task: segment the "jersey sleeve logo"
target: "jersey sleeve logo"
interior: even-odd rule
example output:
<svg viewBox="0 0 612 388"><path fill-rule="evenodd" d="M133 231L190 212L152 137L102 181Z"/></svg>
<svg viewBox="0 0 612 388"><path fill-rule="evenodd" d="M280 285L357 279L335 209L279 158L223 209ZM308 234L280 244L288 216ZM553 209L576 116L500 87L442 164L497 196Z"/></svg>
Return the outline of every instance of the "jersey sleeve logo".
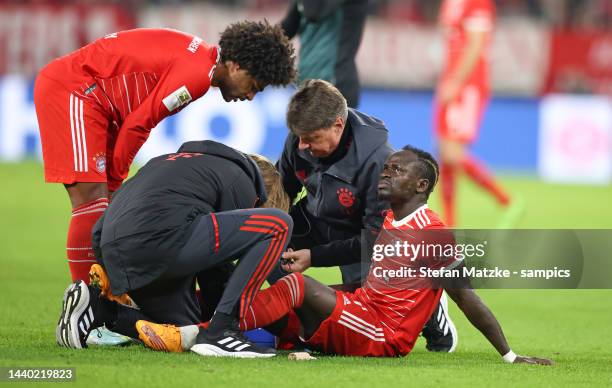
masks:
<svg viewBox="0 0 612 388"><path fill-rule="evenodd" d="M187 49L189 51L192 53L196 53L196 52L200 46L203 40L202 39L198 37L194 37L193 39L188 46Z"/></svg>
<svg viewBox="0 0 612 388"><path fill-rule="evenodd" d="M166 108L171 112L178 108L187 104L192 101L192 97L189 92L186 86L184 85L179 88L164 98L162 101Z"/></svg>

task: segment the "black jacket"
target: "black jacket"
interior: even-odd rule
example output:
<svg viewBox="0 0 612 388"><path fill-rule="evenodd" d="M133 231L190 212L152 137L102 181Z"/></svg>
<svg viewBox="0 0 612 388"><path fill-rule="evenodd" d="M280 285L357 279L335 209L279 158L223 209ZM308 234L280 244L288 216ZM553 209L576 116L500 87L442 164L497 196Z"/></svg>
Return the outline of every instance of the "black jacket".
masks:
<svg viewBox="0 0 612 388"><path fill-rule="evenodd" d="M93 230L93 242L97 257L104 265L111 281L113 293L118 294L143 287L157 278L165 271L189 236L190 225L198 215L253 207L267 199L262 177L254 161L242 153L222 144L211 141L194 141L183 144L175 154L161 155L151 160L144 166L116 192L108 209Z"/></svg>
<svg viewBox="0 0 612 388"><path fill-rule="evenodd" d="M381 227L383 218L382 213L389 206L384 202L378 200L378 182L384 163L393 150L388 141L388 132L382 121L353 109L349 109L345 131L350 131L351 136L346 154L330 166L322 166L321 161L306 152L298 150L298 138L290 133L287 137L282 155L278 163L284 186L291 198L295 198L304 185L307 191L305 209L310 216L326 226L325 234L330 243L311 247L312 266L334 266L360 262L361 254L361 232L363 228L369 233L376 233Z"/></svg>

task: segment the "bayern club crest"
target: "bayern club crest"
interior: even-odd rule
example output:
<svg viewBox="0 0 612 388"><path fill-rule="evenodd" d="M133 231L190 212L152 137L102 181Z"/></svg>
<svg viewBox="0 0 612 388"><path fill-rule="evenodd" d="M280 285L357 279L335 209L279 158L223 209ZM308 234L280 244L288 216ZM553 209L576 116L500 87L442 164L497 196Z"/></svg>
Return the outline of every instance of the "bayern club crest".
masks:
<svg viewBox="0 0 612 388"><path fill-rule="evenodd" d="M105 153L99 152L101 153L96 154L93 158L95 165L96 170L100 173L104 173L106 169L106 158Z"/></svg>

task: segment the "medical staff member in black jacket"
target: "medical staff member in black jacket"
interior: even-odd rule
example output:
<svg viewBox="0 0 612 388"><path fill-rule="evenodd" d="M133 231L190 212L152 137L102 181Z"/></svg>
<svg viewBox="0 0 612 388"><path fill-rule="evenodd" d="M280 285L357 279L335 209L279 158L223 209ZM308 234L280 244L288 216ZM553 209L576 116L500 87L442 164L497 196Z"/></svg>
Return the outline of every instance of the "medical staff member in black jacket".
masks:
<svg viewBox="0 0 612 388"><path fill-rule="evenodd" d="M72 284L65 290L62 314L56 330L57 342L62 346L82 349L91 330L104 324L113 331L136 338L135 321L143 319L179 325L197 324L201 321L195 291L195 274L238 260L207 329L200 328L192 350L203 355L239 357L269 357L275 354L273 350L258 347L240 334L238 320L246 313L255 294L286 248L292 232L292 221L288 214L278 209L260 207L267 202L266 186L257 164L249 156L222 144L210 141L184 143L176 153L153 158L116 192L108 209L94 229L93 243L99 260L106 272L112 295L128 294L140 310L130 308L100 296L100 290L81 281ZM275 186L281 186L279 177Z"/></svg>

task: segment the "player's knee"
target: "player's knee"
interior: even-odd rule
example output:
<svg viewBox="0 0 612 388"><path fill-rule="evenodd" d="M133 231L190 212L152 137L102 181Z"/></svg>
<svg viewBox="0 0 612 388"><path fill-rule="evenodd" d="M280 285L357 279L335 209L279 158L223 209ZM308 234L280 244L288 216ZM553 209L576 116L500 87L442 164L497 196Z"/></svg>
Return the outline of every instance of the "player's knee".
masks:
<svg viewBox="0 0 612 388"><path fill-rule="evenodd" d="M317 287L316 288L317 283L314 279L306 275L302 275L304 283L304 294L307 295L312 291L314 291Z"/></svg>
<svg viewBox="0 0 612 388"><path fill-rule="evenodd" d="M441 158L443 163L444 163L453 167L455 167L459 166L460 160L459 158L454 155L449 155L449 156Z"/></svg>
<svg viewBox="0 0 612 388"><path fill-rule="evenodd" d="M328 296L333 294L335 298L335 291L334 291L327 287L322 285L321 283L314 279L308 276L303 275L304 283L304 292L305 298L308 298L310 300L319 300L323 297Z"/></svg>
<svg viewBox="0 0 612 388"><path fill-rule="evenodd" d="M291 234L293 227L293 220L289 214L281 210L274 208L267 208L263 209L258 209L264 214L271 217L276 223L283 233Z"/></svg>
<svg viewBox="0 0 612 388"><path fill-rule="evenodd" d="M451 144L445 144L441 145L440 150L440 158L443 163L453 166L458 165L461 163L463 156L463 150L461 146L457 144L449 143Z"/></svg>

